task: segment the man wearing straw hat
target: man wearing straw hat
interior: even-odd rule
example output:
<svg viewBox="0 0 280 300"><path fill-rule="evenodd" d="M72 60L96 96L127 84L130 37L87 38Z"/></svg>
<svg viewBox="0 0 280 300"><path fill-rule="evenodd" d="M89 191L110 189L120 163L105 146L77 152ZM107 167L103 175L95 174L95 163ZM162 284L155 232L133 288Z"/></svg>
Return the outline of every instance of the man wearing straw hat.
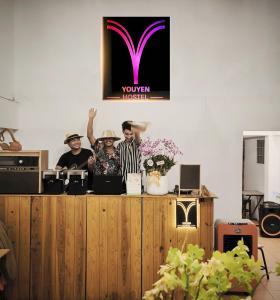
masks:
<svg viewBox="0 0 280 300"><path fill-rule="evenodd" d="M81 148L81 143L80 139L84 136L82 136L76 133L69 133L71 134L66 134L66 137L64 141L64 144L68 144L71 150L61 156L56 166L57 171L58 170L63 169L85 169L92 170L94 161L92 151L88 149Z"/></svg>
<svg viewBox="0 0 280 300"><path fill-rule="evenodd" d="M94 167L94 175L121 175L121 170L119 153L114 146L114 142L121 139L117 136L113 130L105 130L100 138L97 139L97 142L103 142L103 148L95 148L95 153L93 157L94 163L93 161Z"/></svg>

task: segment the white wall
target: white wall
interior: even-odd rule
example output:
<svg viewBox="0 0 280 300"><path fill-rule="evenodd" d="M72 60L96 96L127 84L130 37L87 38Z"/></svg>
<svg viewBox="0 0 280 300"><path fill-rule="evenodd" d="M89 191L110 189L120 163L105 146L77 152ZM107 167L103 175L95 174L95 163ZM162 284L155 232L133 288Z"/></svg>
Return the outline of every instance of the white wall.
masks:
<svg viewBox="0 0 280 300"><path fill-rule="evenodd" d="M244 190L256 190L264 193L265 191L265 165L267 164L267 160L265 160L265 164L261 164L257 163L257 139L253 138L255 139L244 139L245 145L244 144L245 149L244 170Z"/></svg>
<svg viewBox="0 0 280 300"><path fill-rule="evenodd" d="M268 147L269 151L268 156L267 172L268 176L267 189L266 201L274 201L279 202L280 188L280 136L277 136L271 135L267 137L268 143Z"/></svg>
<svg viewBox="0 0 280 300"><path fill-rule="evenodd" d="M11 98L14 97L14 30L14 0L0 0L0 96L7 98ZM0 128L2 127L17 128L17 103L12 103L0 97Z"/></svg>
<svg viewBox="0 0 280 300"><path fill-rule="evenodd" d="M152 137L172 137L185 154L180 161L184 163L200 163L202 167L202 183L217 194L219 198L216 202L215 213L217 217L239 217L241 212L242 164L242 131L247 130L279 130L280 90L280 0L247 0L242 1L220 0L207 1L197 0L145 0L141 1L121 0L117 1L71 0L50 1L40 0L17 0L15 8L15 94L21 101L19 121L20 132L24 149L50 149L50 167L54 166L59 156L64 149L63 140L65 132L75 130L85 134L88 107L97 107L96 134L99 135L104 128L114 128L120 134L120 123L126 119L144 120L152 123L148 133ZM101 21L103 16L166 16L171 15L171 100L167 102L147 103L106 103L102 101L100 62ZM169 176L171 189L178 180L178 168L174 168Z"/></svg>

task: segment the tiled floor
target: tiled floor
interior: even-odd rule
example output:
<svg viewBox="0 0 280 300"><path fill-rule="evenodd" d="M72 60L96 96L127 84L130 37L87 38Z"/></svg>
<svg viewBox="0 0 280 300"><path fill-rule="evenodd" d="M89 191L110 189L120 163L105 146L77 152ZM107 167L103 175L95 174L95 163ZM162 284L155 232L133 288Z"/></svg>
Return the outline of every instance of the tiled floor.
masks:
<svg viewBox="0 0 280 300"><path fill-rule="evenodd" d="M266 277L263 278L261 283L258 287L253 297L254 300L280 300L280 277L278 277L272 272L268 281ZM270 272L275 271L276 263L280 261L280 238L274 238L276 239L259 237L259 245L263 245L266 259L268 266ZM261 254L259 250L259 259L261 259Z"/></svg>

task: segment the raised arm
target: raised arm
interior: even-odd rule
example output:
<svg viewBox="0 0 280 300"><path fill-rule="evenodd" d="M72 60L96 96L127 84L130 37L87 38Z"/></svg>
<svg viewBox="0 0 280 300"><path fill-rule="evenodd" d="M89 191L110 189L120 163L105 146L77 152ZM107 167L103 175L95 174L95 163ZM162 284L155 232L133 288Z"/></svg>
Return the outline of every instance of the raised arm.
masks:
<svg viewBox="0 0 280 300"><path fill-rule="evenodd" d="M93 125L95 117L96 117L97 111L95 108L90 108L88 116L87 132L87 136L89 141L91 145L94 145L96 141L96 138L94 137L93 130Z"/></svg>
<svg viewBox="0 0 280 300"><path fill-rule="evenodd" d="M140 137L141 130L139 128L132 126L131 127L132 131L134 134L134 138L137 145L140 145L141 141L141 135Z"/></svg>

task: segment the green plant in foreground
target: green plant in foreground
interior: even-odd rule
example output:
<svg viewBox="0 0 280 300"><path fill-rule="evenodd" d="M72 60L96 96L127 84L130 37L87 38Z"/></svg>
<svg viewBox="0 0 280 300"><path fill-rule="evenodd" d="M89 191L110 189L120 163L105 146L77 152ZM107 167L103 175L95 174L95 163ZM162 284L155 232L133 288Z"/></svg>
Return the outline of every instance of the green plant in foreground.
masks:
<svg viewBox="0 0 280 300"><path fill-rule="evenodd" d="M249 257L248 252L248 248L244 243L242 239L232 251L222 253L216 250L210 260L203 262L204 250L195 245L189 244L185 253L176 248L170 248L166 260L166 264L161 266L159 271L160 279L154 284L152 289L145 292L144 299L148 300L161 299L174 299L175 290L181 290L184 295L184 300L214 300L221 299L223 295L233 287L242 287L244 291L252 294L253 291L252 282L258 282L261 278L261 269L260 262L256 262L253 257ZM233 299L240 299L234 296Z"/></svg>
<svg viewBox="0 0 280 300"><path fill-rule="evenodd" d="M280 262L278 262L276 267L276 271L275 269L276 272L276 275L279 276L280 276Z"/></svg>

